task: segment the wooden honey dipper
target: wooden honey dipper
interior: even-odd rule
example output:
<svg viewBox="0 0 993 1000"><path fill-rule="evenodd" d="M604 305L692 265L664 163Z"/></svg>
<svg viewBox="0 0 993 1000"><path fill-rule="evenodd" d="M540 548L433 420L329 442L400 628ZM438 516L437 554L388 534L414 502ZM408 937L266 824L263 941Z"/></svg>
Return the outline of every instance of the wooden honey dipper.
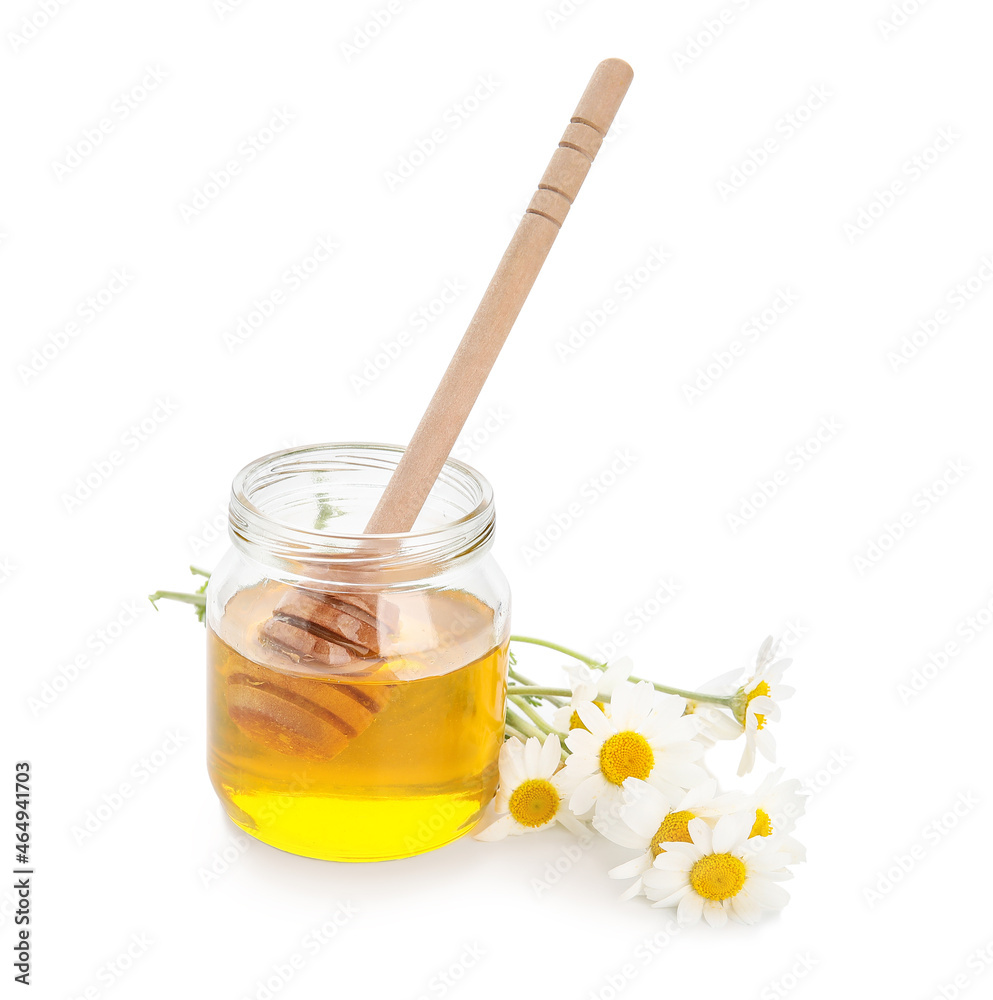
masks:
<svg viewBox="0 0 993 1000"><path fill-rule="evenodd" d="M365 534L409 533L440 472L531 289L634 76L628 63L612 58L598 64L520 222L445 373L365 528ZM260 640L296 661L327 668L326 673L353 673L357 660L376 661L382 656L397 625L397 608L382 597L318 593L293 588L279 601L271 617L260 626ZM281 687L270 679L262 690L262 682L246 685L268 706L264 713L296 720L303 700L317 699L318 707L326 709L316 691L304 696L296 687L281 696ZM364 729L382 705L367 704L363 718L349 722L348 730ZM323 688L348 686L303 680L303 684ZM301 716L300 725L311 722Z"/></svg>

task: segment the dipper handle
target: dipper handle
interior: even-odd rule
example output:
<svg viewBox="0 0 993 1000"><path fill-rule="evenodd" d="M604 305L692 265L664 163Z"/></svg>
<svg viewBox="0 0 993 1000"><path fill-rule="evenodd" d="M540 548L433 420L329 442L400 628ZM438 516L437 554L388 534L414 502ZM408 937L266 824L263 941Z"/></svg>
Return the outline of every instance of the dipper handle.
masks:
<svg viewBox="0 0 993 1000"><path fill-rule="evenodd" d="M629 65L620 59L609 59L599 64L590 80L527 209L431 401L365 529L366 533L400 533L410 531L442 468L529 293L625 95L634 74Z"/></svg>

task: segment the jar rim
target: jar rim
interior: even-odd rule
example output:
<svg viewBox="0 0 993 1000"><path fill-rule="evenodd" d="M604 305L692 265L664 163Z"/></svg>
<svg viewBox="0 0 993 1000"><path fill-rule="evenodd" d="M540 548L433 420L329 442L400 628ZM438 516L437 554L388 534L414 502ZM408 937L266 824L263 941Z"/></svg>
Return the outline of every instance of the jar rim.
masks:
<svg viewBox="0 0 993 1000"><path fill-rule="evenodd" d="M258 498L261 491L284 477L345 467L367 468L391 474L405 451L404 446L372 442L327 442L280 449L262 456L244 466L233 478L229 511L229 532L235 545L260 551L278 562L288 562L297 576L302 564L332 564L360 577L390 570L390 577L409 579L414 568L449 564L491 544L495 516L492 485L478 470L452 457L447 459L425 503L426 509L441 488L448 488L448 507L468 508L463 513L441 523L404 532L372 533L335 531L300 526L282 518ZM466 502L454 504L453 497Z"/></svg>

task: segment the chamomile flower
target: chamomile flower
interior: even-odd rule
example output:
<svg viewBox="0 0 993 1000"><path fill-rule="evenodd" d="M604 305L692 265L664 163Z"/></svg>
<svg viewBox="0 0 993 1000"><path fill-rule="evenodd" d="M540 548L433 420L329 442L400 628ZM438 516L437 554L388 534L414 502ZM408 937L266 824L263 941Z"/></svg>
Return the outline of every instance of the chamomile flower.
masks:
<svg viewBox="0 0 993 1000"><path fill-rule="evenodd" d="M703 756L703 746L693 740L698 725L693 716L684 715L685 701L681 697L657 692L649 681L634 683L626 681L617 685L612 695L609 717L590 701L579 703L575 708L586 728L571 730L565 742L572 752L565 764L566 775L575 783L569 805L578 816L584 816L594 805L599 816L617 809L623 804L623 782L632 777L648 782L670 800L680 799L683 792L707 779L706 773L696 762Z"/></svg>
<svg viewBox="0 0 993 1000"><path fill-rule="evenodd" d="M656 907L677 907L676 921L683 926L698 922L701 916L713 927L721 926L731 919L748 924L754 923L764 909L779 909L789 900L788 893L777 883L792 876L785 866L788 856L753 838L747 838L752 817L748 812L738 812L720 817L713 829L702 819L692 819L688 825L689 843L677 841L663 843L664 851L655 858L652 868L643 875L646 894Z"/></svg>
<svg viewBox="0 0 993 1000"><path fill-rule="evenodd" d="M695 715L699 723L699 731L696 739L708 748L723 740L734 740L742 734L744 728L733 716L716 705L705 701L687 699L686 713ZM726 696L734 694L737 689L737 682L741 674L740 669L735 669L709 681L698 688L700 694L708 694Z"/></svg>
<svg viewBox="0 0 993 1000"><path fill-rule="evenodd" d="M552 724L559 731L566 732L575 728L585 728L576 711L576 706L582 702L591 701L609 716L609 699L618 684L628 679L633 665L629 657L623 657L610 664L602 671L593 669L581 663L569 663L564 668L569 677L572 694L570 704L557 709L552 718Z"/></svg>
<svg viewBox="0 0 993 1000"><path fill-rule="evenodd" d="M499 760L499 783L496 795L484 813L480 827L473 831L473 838L486 841L498 840L510 835L529 833L544 829L558 822L577 835L589 834L586 827L571 814L566 805L569 788L564 770L559 768L561 757L561 745L558 737L551 735L543 742L533 736L524 743L513 737L506 740L501 750Z"/></svg>
<svg viewBox="0 0 993 1000"><path fill-rule="evenodd" d="M789 856L789 864L805 861L805 848L790 835L805 809L806 799L800 792L801 785L797 779L781 780L785 769L781 768L766 776L756 790L744 800L743 809L754 814L754 821L748 837L776 838L776 848Z"/></svg>
<svg viewBox="0 0 993 1000"><path fill-rule="evenodd" d="M723 813L734 807L740 797L730 795L716 796L716 780L708 780L690 789L678 800L672 803L653 786L634 778L628 778L624 784L624 804L615 815L594 818L593 826L606 838L621 846L638 849L641 853L635 858L608 871L611 878L635 878L635 882L623 893L622 898L631 898L643 891L642 875L652 867L655 858L664 851L663 843L669 841L689 842L688 822L699 817L712 826Z"/></svg>
<svg viewBox="0 0 993 1000"><path fill-rule="evenodd" d="M756 750L772 763L775 759L775 739L766 727L769 720L778 720L780 716L779 703L792 695L794 688L781 684L783 672L792 663L791 659L775 659L776 650L771 636L764 641L757 655L756 666L749 679L742 684L736 693L735 715L744 726L745 744L737 774L742 776L750 772L754 766Z"/></svg>

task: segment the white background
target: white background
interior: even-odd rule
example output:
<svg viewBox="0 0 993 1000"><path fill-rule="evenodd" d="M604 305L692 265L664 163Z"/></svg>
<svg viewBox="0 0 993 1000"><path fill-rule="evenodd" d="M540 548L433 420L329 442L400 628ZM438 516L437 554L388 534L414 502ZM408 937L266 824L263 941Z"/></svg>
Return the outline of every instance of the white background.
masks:
<svg viewBox="0 0 993 1000"><path fill-rule="evenodd" d="M303 965L274 997L555 995L564 997L779 996L889 995L928 1000L958 976L970 996L987 994L993 981L969 955L990 943L988 862L991 543L990 389L991 223L990 6L980 0L930 0L891 31L889 2L587 0L553 24L551 2L399 0L387 25L352 54L379 2L72 2L47 19L41 2L8 1L2 12L3 155L0 260L4 341L4 766L33 761L35 996L252 998L297 953ZM809 846L784 913L753 928L681 931L649 961L645 939L662 942L670 912L621 901L605 870L629 853L602 842L571 864L565 832L488 845L469 840L413 860L360 867L309 861L237 839L205 777L203 632L188 609L144 600L155 588L188 588L187 564L216 565L227 543L219 531L231 476L250 459L281 446L324 440L406 441L448 360L596 62L616 54L634 65L635 84L472 417L460 452L495 484L499 516L496 555L513 583L515 628L594 651L611 641L651 677L689 686L750 660L767 632L791 636L793 698L776 729L780 762L814 792L798 836ZM135 793L82 842L72 832L126 781ZM339 248L295 290L281 279L325 238ZM224 340L277 287L286 297L239 347ZM452 280L465 289L424 331L409 319ZM303 941L347 902L356 914L317 955ZM444 141L392 190L388 176L437 127ZM741 329L783 292L795 302L756 338ZM624 299L615 290L656 248L668 259ZM280 111L291 122L252 160L239 152ZM521 662L548 682L559 680L559 658L536 651ZM186 741L150 776L141 764L176 731ZM450 989L439 978L469 947L484 953ZM0 891L6 979L14 927L8 888ZM686 48L724 8L733 16L705 49ZM127 108L121 101L152 69L165 79ZM456 111L483 79L492 92L466 117ZM887 357L917 331L920 349L905 365ZM218 196L185 221L182 210L205 185ZM691 401L686 390L711 363L720 376ZM221 191L208 182L232 158L241 169ZM771 497L752 517L742 503L771 481ZM770 137L777 147L760 168L748 157ZM117 273L119 278L96 314L86 305ZM716 361L735 339L745 345L726 370ZM535 887L555 864L567 869L547 892ZM929 338L921 326L943 307L946 319ZM390 360L380 353L404 331L408 343ZM976 275L968 302L946 296ZM86 139L103 118L110 125L95 148ZM12 868L10 802L2 841ZM619 452L630 455L622 475L607 474ZM928 657L956 643L941 671ZM73 504L78 477L97 485ZM27 39L24 17L45 25ZM619 307L597 326L606 299ZM789 135L789 112L807 120ZM665 583L676 597L652 603Z"/></svg>

